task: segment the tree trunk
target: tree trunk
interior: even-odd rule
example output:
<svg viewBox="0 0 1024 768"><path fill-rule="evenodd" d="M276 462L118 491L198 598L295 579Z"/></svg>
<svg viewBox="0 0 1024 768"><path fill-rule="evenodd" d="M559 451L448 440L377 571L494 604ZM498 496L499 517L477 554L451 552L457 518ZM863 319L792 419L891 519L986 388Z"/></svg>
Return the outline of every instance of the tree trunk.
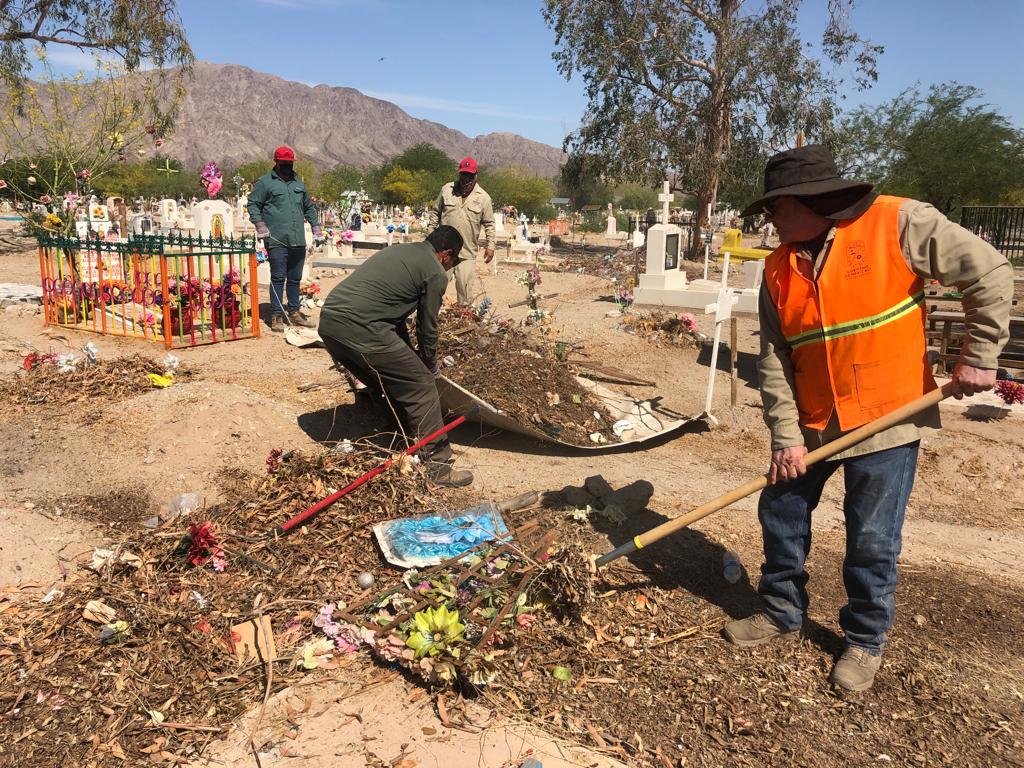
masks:
<svg viewBox="0 0 1024 768"><path fill-rule="evenodd" d="M727 89L726 74L729 70L728 59L732 45L733 21L739 4L738 0L720 0L720 23L715 32L714 71L712 75L707 114L709 137L707 160L707 175L697 194L698 204L693 227L693 242L690 256L695 259L703 250L703 244L700 238L704 223L708 222L708 205L713 214L717 201L717 194L724 162L724 155L731 136L731 103Z"/></svg>

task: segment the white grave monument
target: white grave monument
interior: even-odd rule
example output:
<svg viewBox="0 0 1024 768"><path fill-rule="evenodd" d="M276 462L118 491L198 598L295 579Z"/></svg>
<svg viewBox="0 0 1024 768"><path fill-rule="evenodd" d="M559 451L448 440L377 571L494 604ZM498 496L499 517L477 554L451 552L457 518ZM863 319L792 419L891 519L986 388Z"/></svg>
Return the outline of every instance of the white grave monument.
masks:
<svg viewBox="0 0 1024 768"><path fill-rule="evenodd" d="M234 220L232 207L225 200L211 199L195 204L192 209L192 214L198 234L203 237L226 238L232 237L234 233Z"/></svg>
<svg viewBox="0 0 1024 768"><path fill-rule="evenodd" d="M612 203L608 203L608 211L606 229L606 237L615 237L617 234L617 221L614 215Z"/></svg>
<svg viewBox="0 0 1024 768"><path fill-rule="evenodd" d="M502 211L498 211L494 213L495 236L505 236L507 233L505 229L505 215Z"/></svg>
<svg viewBox="0 0 1024 768"><path fill-rule="evenodd" d="M177 202L173 199L161 199L157 206L157 217L162 228L168 229L173 227L177 221L179 213Z"/></svg>
<svg viewBox="0 0 1024 768"><path fill-rule="evenodd" d="M656 224L648 230L647 241L646 274L640 276L639 286L635 292L635 302L639 305L657 305L688 309L703 309L720 300L722 291L728 291L735 297L729 307L734 312L757 314L759 290L764 261L747 262L744 267L744 285L742 289L729 288L727 268L721 281L702 279L688 281L681 268L681 228L671 224ZM669 204L673 199L665 181L664 192L658 196L663 205L662 216L667 219Z"/></svg>
<svg viewBox="0 0 1024 768"><path fill-rule="evenodd" d="M663 223L654 225L647 231L646 273L640 276L639 285L635 293L635 301L639 304L662 304L675 305L674 299L676 295L685 290L687 285L685 273L680 270L681 228L672 224ZM669 215L669 205L673 198L667 180L663 186L663 193L658 196L661 203L663 220L667 222Z"/></svg>

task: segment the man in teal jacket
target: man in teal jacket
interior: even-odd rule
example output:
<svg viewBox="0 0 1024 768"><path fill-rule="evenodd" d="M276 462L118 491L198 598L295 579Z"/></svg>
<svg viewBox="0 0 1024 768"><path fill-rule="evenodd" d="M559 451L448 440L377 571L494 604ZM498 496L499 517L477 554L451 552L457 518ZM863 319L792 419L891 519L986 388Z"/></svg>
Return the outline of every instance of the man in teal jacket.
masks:
<svg viewBox="0 0 1024 768"><path fill-rule="evenodd" d="M248 211L259 238L263 239L268 253L271 275L271 330L278 332L284 332L284 309L282 300L287 292L287 310L290 324L315 328L315 324L300 313L300 285L306 250L304 220L310 223L315 238L322 238L322 229L317 220L316 209L303 182L294 172L295 152L290 146L280 146L274 152L274 168L256 182L248 198Z"/></svg>

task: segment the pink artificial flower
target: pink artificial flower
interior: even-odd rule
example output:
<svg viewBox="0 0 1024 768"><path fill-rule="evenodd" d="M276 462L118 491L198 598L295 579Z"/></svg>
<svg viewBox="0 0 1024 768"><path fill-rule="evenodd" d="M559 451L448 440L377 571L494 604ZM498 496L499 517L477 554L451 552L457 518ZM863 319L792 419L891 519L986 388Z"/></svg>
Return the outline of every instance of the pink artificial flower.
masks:
<svg viewBox="0 0 1024 768"><path fill-rule="evenodd" d="M208 195L212 198L217 196L222 187L222 181L219 179L214 179L208 184L207 189Z"/></svg>
<svg viewBox="0 0 1024 768"><path fill-rule="evenodd" d="M4 189L8 186L6 181L1 179L0 180L0 189Z"/></svg>
<svg viewBox="0 0 1024 768"><path fill-rule="evenodd" d="M694 317L691 313L681 313L680 319L688 332L692 332L697 330L697 324Z"/></svg>
<svg viewBox="0 0 1024 768"><path fill-rule="evenodd" d="M995 388L995 394L999 397L1008 405L1020 404L1024 405L1024 385L1008 379L997 381Z"/></svg>
<svg viewBox="0 0 1024 768"><path fill-rule="evenodd" d="M164 143L164 139L160 138L158 138L154 140L154 146L158 148L162 147Z"/></svg>
<svg viewBox="0 0 1024 768"><path fill-rule="evenodd" d="M44 204L48 204L52 202L52 197L49 195L45 194L40 197L40 202Z"/></svg>
<svg viewBox="0 0 1024 768"><path fill-rule="evenodd" d="M29 168L31 169L35 169L38 167L36 163L32 162L29 163Z"/></svg>
<svg viewBox="0 0 1024 768"><path fill-rule="evenodd" d="M77 172L76 177L83 179L89 179L92 175L90 170L86 169L82 169Z"/></svg>
<svg viewBox="0 0 1024 768"><path fill-rule="evenodd" d="M518 614L515 618L516 623L523 629L528 629L536 622L537 618L535 615L529 614Z"/></svg>
<svg viewBox="0 0 1024 768"><path fill-rule="evenodd" d="M156 129L155 125L151 124L145 124L145 132L151 135L155 134Z"/></svg>

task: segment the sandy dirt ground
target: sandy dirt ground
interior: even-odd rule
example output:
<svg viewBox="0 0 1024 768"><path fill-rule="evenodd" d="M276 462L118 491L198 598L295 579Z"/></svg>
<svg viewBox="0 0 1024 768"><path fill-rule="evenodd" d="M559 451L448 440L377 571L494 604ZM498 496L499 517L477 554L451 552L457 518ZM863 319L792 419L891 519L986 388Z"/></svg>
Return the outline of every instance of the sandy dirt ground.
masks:
<svg viewBox="0 0 1024 768"><path fill-rule="evenodd" d="M272 448L311 449L365 436L381 428L376 419L360 409L324 350L292 348L265 327L262 338L176 352L195 378L118 403L92 403L87 407L0 410L0 521L9 533L0 544L0 589L36 600L121 527L137 525L164 501L186 491L200 491L208 503L216 500L216 477L224 468L257 469ZM262 765L518 766L533 748L545 765L612 765L608 757L547 735L536 724L517 723L481 707L471 732L445 727L428 695L403 679L360 660L324 680L276 696L261 714L253 713L208 759L208 765L251 764L254 744ZM677 516L764 472L770 448L755 381L756 319L741 318L739 326L738 402L730 404L727 354L719 355L713 410L718 426L699 421L675 437L640 450L574 451L472 424L454 432L458 464L475 472L477 497L500 500L528 490L555 490L600 473L615 487L643 478L655 486L652 521ZM916 485L908 508L902 564L907 573L926 571L949 584L994 585L1019 599L1024 580L1024 416L980 395L975 402L943 404L943 429L924 438ZM558 293L540 305L552 311L552 323L536 332L578 345L588 360L614 366L657 383L657 388L612 386L639 396L661 395L663 405L689 416L702 412L711 348L653 342L622 332L610 281L599 277L543 271L542 294ZM94 340L105 358L142 351L160 358L164 349L144 343L44 326L38 313L15 308L0 311L0 377L14 376L26 352L75 350ZM739 555L748 573L756 573L761 553L755 498L748 498L698 524L700 534ZM827 487L815 519L815 548L832 560L843 551L842 482L838 475ZM507 308L526 294L515 280L522 267L480 268L479 289L494 300L498 313L519 321L528 308ZM27 242L8 233L0 239L0 281L36 283L38 263ZM139 494L138 520L85 519L74 510L112 490ZM325 292L347 274L341 269L316 271ZM839 572L819 568L816 575L835 590ZM917 631L909 617L900 614L895 634ZM834 629L836 615L821 611L814 619ZM711 636L705 643L723 653L736 653ZM702 332L712 335L710 319L697 316Z"/></svg>

